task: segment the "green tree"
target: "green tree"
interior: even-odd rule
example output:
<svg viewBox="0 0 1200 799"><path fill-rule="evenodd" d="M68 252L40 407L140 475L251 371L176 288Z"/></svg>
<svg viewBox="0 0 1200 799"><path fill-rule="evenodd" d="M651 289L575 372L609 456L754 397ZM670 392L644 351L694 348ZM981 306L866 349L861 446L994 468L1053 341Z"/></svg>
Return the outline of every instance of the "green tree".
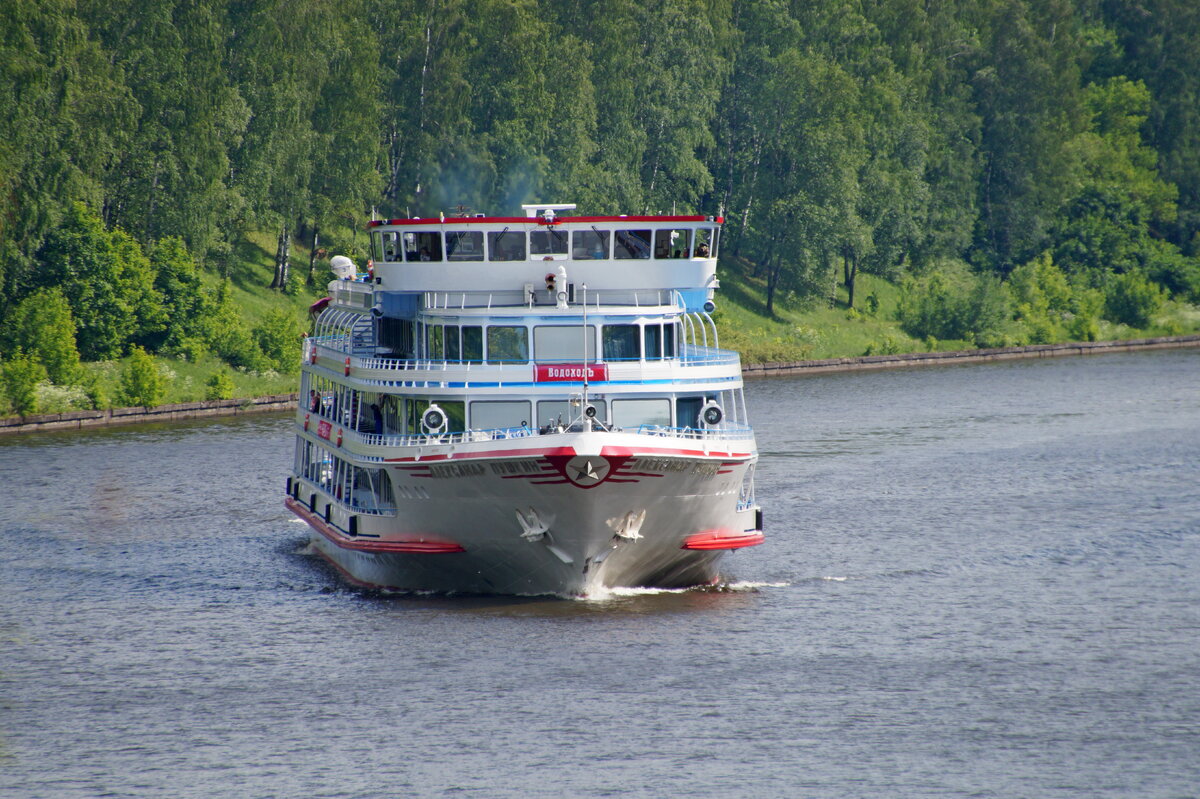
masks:
<svg viewBox="0 0 1200 799"><path fill-rule="evenodd" d="M1162 289L1137 272L1129 272L1113 277L1106 293L1106 314L1108 319L1137 328L1147 328L1152 324L1154 316L1160 311L1165 300L1165 295Z"/></svg>
<svg viewBox="0 0 1200 799"><path fill-rule="evenodd" d="M268 313L260 325L254 328L253 335L258 347L276 370L283 372L291 372L297 369L300 357L302 330L294 312L286 309L277 309Z"/></svg>
<svg viewBox="0 0 1200 799"><path fill-rule="evenodd" d="M145 342L152 351L163 349L177 351L184 347L188 340L202 335L205 319L211 310L211 305L205 293L197 264L181 238L177 236L169 236L155 242L148 254L154 278L154 288L162 300L165 323L157 337Z"/></svg>
<svg viewBox="0 0 1200 799"><path fill-rule="evenodd" d="M10 404L15 412L23 416L38 412L37 386L49 379L44 367L34 358L18 350L7 361L0 365L0 375L3 379L3 392L8 398Z"/></svg>
<svg viewBox="0 0 1200 799"><path fill-rule="evenodd" d="M137 311L154 305L144 294L147 290L145 270L139 260L128 268L122 258L128 258L134 249L131 240L121 235L117 246L99 218L80 202L69 207L61 224L50 233L37 256L43 265L36 275L37 283L44 287L59 286L68 301L77 324L77 344L83 360L99 360L120 356L131 338L138 333L142 323Z"/></svg>
<svg viewBox="0 0 1200 799"><path fill-rule="evenodd" d="M30 295L17 306L7 323L12 334L12 349L2 354L12 354L12 350L23 351L36 360L44 367L50 380L59 385L76 383L81 373L79 354L76 345L76 325L68 302L60 289L56 287L37 291Z"/></svg>
<svg viewBox="0 0 1200 799"><path fill-rule="evenodd" d="M165 394L165 382L153 357L140 347L134 346L129 362L121 374L118 400L130 406L152 407L160 404Z"/></svg>

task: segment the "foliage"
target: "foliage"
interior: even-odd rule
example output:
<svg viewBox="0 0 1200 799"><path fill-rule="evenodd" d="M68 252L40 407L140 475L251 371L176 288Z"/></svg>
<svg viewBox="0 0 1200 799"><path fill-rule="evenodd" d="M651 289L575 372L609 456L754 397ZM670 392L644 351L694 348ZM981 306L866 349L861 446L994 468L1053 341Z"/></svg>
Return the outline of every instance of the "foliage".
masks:
<svg viewBox="0 0 1200 799"><path fill-rule="evenodd" d="M212 374L205 383L206 387L205 396L205 400L224 400L233 398L234 386L232 379L223 370Z"/></svg>
<svg viewBox="0 0 1200 799"><path fill-rule="evenodd" d="M3 378L3 389L13 410L18 414L25 415L39 412L37 389L38 385L47 381L49 377L44 367L33 357L17 350L7 361L0 365L0 374Z"/></svg>
<svg viewBox="0 0 1200 799"><path fill-rule="evenodd" d="M981 346L999 346L1009 342L1005 339L1007 323L1012 316L1008 288L990 275L975 276L961 269L946 266L920 279L908 279L903 287L897 317L906 333L916 338L956 339L972 341Z"/></svg>
<svg viewBox="0 0 1200 799"><path fill-rule="evenodd" d="M45 368L50 380L57 384L69 384L74 382L80 374L80 360L75 341L76 325L68 303L60 288L56 287L37 291L26 297L14 310L7 323L12 334L11 347L25 352L33 357Z"/></svg>
<svg viewBox="0 0 1200 799"><path fill-rule="evenodd" d="M1200 16L1187 0L1147 0L1143 3L1021 0L751 2L747 0L442 0L259 0L231 3L208 0L10 0L0 5L0 318L10 331L51 324L27 302L36 292L59 289L75 325L75 346L85 363L120 357L135 346L200 362L211 353L246 371L291 367L272 309L297 307L320 247L361 248L353 233L370 216L436 215L457 205L502 215L533 199L575 201L587 213L700 213L725 216L723 262L745 259L764 311L786 331L761 338L762 350L802 346L786 332L793 308L855 307L857 282L877 277L910 286L906 324L942 329L981 342L1100 335L1104 316L1145 321L1152 297L1139 280L1165 287L1176 301L1200 302ZM72 368L60 306L55 306L54 345L6 339L0 349L35 354L60 384ZM975 278L933 285L937 264L967 262ZM1065 305L1048 271L1024 268L1045 254L1071 285ZM241 239L265 230L267 265L246 256ZM1006 304L996 280L1011 279L1016 322L995 325ZM225 277L236 283L236 300L218 296ZM268 284L281 291L269 303L252 293ZM882 334L868 324L859 352Z"/></svg>
<svg viewBox="0 0 1200 799"><path fill-rule="evenodd" d="M268 314L259 325L253 329L253 337L264 356L278 372L293 372L298 368L303 332L295 312L279 309Z"/></svg>
<svg viewBox="0 0 1200 799"><path fill-rule="evenodd" d="M153 358L140 347L135 346L121 376L118 400L128 406L152 407L161 403L165 393L165 382Z"/></svg>
<svg viewBox="0 0 1200 799"><path fill-rule="evenodd" d="M1106 313L1110 320L1137 328L1145 328L1151 324L1155 315L1160 311L1166 298L1165 293L1159 286L1150 282L1142 273L1130 272L1113 277L1109 285L1106 300Z"/></svg>

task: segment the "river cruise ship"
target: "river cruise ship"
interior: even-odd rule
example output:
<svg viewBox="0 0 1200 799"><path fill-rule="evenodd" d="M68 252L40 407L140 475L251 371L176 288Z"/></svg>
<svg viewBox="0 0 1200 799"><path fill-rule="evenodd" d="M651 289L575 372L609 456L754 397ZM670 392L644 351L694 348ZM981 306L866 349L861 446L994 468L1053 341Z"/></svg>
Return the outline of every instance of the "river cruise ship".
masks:
<svg viewBox="0 0 1200 799"><path fill-rule="evenodd" d="M754 496L755 437L746 415L739 355L719 348L712 312L721 218L698 216L580 216L571 205L528 205L522 217L452 216L370 222L371 261L363 273L346 257L335 257L328 297L314 304L314 332L305 341L293 471L287 482L286 506L311 527L312 546L355 584L399 591L586 595L617 587L685 587L720 582L718 563L725 552L762 543L762 517Z"/></svg>

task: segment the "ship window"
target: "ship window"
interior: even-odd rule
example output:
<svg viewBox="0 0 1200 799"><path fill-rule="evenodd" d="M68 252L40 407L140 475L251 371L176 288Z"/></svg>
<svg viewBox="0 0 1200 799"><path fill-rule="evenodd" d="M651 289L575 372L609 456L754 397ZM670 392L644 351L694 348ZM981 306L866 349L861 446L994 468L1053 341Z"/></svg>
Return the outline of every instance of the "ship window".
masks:
<svg viewBox="0 0 1200 799"><path fill-rule="evenodd" d="M384 317L378 320L380 345L394 356L403 359L413 358L413 321L406 319L397 319L389 317Z"/></svg>
<svg viewBox="0 0 1200 799"><path fill-rule="evenodd" d="M581 415L581 410L578 403L573 403L566 401L542 401L537 404L538 411L536 420L538 428L550 425L556 425L561 421L564 425L569 423ZM589 401L597 410L596 420L606 423L608 418L607 411L607 403L603 400L593 400Z"/></svg>
<svg viewBox="0 0 1200 799"><path fill-rule="evenodd" d="M382 252L382 260L388 262L393 262L400 261L398 235L395 231L386 231L381 234Z"/></svg>
<svg viewBox="0 0 1200 799"><path fill-rule="evenodd" d="M534 331L534 348L535 360L541 362L579 361L585 358L592 361L595 357L595 327L588 324L586 333L579 324L566 326L535 326ZM584 355L584 338L588 352Z"/></svg>
<svg viewBox="0 0 1200 799"><path fill-rule="evenodd" d="M640 354L638 338L638 326L630 323L625 325L605 325L602 334L602 346L603 356L606 361L633 360L640 360Z"/></svg>
<svg viewBox="0 0 1200 799"><path fill-rule="evenodd" d="M441 360L444 356L445 352L444 347L444 333L442 325L426 325L426 347L427 357L432 360Z"/></svg>
<svg viewBox="0 0 1200 799"><path fill-rule="evenodd" d="M469 363L481 363L483 359L483 339L481 326L463 326L462 331L462 359Z"/></svg>
<svg viewBox="0 0 1200 799"><path fill-rule="evenodd" d="M530 251L532 255L553 255L564 254L568 252L567 244L568 232L551 229L530 231Z"/></svg>
<svg viewBox="0 0 1200 799"><path fill-rule="evenodd" d="M672 322L664 324L649 324L645 325L643 337L645 356L647 360L660 360L664 358L672 358L676 356L675 343L675 326Z"/></svg>
<svg viewBox="0 0 1200 799"><path fill-rule="evenodd" d="M465 403L461 401L448 401L439 399L434 401L445 414L447 421L447 432L463 432L465 428ZM407 404L408 416L408 430L412 433L422 433L421 422L422 416L432 402L427 399L410 400Z"/></svg>
<svg viewBox="0 0 1200 799"><path fill-rule="evenodd" d="M371 257L376 260L379 261L383 260L382 252L381 233L378 231L373 231L370 235L372 255Z"/></svg>
<svg viewBox="0 0 1200 799"><path fill-rule="evenodd" d="M526 259L525 248L525 237L523 231L516 231L504 230L504 231L488 233L488 245L491 261L517 261Z"/></svg>
<svg viewBox="0 0 1200 799"><path fill-rule="evenodd" d="M654 253L656 258L690 258L690 229L663 229L656 231L655 239L655 248Z"/></svg>
<svg viewBox="0 0 1200 799"><path fill-rule="evenodd" d="M451 261L478 261L483 260L483 234L479 231L450 231L445 234L447 259Z"/></svg>
<svg viewBox="0 0 1200 799"><path fill-rule="evenodd" d="M487 330L487 360L491 363L497 363L528 362L528 331L526 327L510 326L489 326Z"/></svg>
<svg viewBox="0 0 1200 799"><path fill-rule="evenodd" d="M614 250L613 257L617 259L649 259L651 254L651 230L616 230L615 235Z"/></svg>
<svg viewBox="0 0 1200 799"><path fill-rule="evenodd" d="M607 259L609 255L609 243L610 231L593 230L576 230L572 235L572 257L577 260L594 259Z"/></svg>
<svg viewBox="0 0 1200 799"><path fill-rule="evenodd" d="M448 325L445 328L445 356L447 361L459 361L461 357L460 334L460 327Z"/></svg>
<svg viewBox="0 0 1200 799"><path fill-rule="evenodd" d="M471 429L478 430L490 430L525 427L530 427L530 414L531 406L529 401L480 401L470 403L471 423Z"/></svg>
<svg viewBox="0 0 1200 799"><path fill-rule="evenodd" d="M703 397L681 397L676 400L676 427L700 428L699 415L705 401Z"/></svg>
<svg viewBox="0 0 1200 799"><path fill-rule="evenodd" d="M716 257L718 253L718 246L721 232L720 228L714 228L713 233L711 247L711 253L710 257Z"/></svg>
<svg viewBox="0 0 1200 799"><path fill-rule="evenodd" d="M710 257L715 256L715 244L714 229L710 228L700 228L695 231L695 238L694 257Z"/></svg>
<svg viewBox="0 0 1200 799"><path fill-rule="evenodd" d="M429 261L438 262L442 261L441 234L435 231L427 232L407 232L403 234L403 238L405 253L405 260L411 262L422 262Z"/></svg>
<svg viewBox="0 0 1200 799"><path fill-rule="evenodd" d="M671 407L670 400L666 398L659 399L641 399L613 400L613 422L615 426L623 428L635 428L641 425L648 425L671 426Z"/></svg>

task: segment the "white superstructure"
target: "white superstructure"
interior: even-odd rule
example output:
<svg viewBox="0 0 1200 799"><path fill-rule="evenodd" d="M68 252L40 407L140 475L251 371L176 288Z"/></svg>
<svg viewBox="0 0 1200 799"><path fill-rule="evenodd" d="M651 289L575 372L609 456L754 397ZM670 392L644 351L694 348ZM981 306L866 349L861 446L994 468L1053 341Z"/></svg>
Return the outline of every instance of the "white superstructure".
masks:
<svg viewBox="0 0 1200 799"><path fill-rule="evenodd" d="M315 548L355 583L392 589L517 594L583 594L602 586L691 586L718 580L717 561L724 551L762 543L761 518L752 492L756 447L743 402L740 363L736 353L720 350L711 317L720 220L696 216L568 216L574 206L526 206L527 217L453 217L372 222L372 262L366 274L333 281L306 346L297 421L297 450L286 505L312 527Z"/></svg>

